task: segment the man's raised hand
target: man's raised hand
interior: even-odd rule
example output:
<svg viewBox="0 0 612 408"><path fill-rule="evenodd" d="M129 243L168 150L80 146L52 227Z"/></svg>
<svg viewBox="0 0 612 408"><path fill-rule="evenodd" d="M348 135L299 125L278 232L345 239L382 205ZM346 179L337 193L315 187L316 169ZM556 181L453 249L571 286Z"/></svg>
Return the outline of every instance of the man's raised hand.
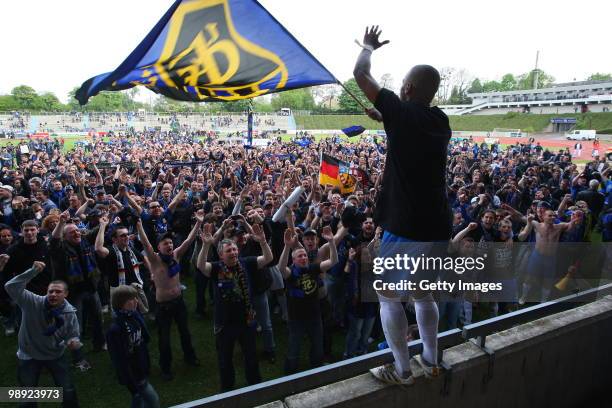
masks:
<svg viewBox="0 0 612 408"><path fill-rule="evenodd" d="M200 234L200 237L204 245L212 245L214 242L214 238L212 234L213 225L209 223L205 224L203 229Z"/></svg>
<svg viewBox="0 0 612 408"><path fill-rule="evenodd" d="M108 226L109 222L109 218L106 216L104 216L100 218L99 223L101 228L106 228Z"/></svg>
<svg viewBox="0 0 612 408"><path fill-rule="evenodd" d="M35 270L37 274L41 273L45 268L45 263L44 263L40 261L34 261L32 268L33 269Z"/></svg>
<svg viewBox="0 0 612 408"><path fill-rule="evenodd" d="M284 244L289 248L295 248L297 244L297 236L294 231L290 228L287 228L284 233Z"/></svg>
<svg viewBox="0 0 612 408"><path fill-rule="evenodd" d="M68 210L66 210L60 214L60 220L65 223L71 218L70 214Z"/></svg>
<svg viewBox="0 0 612 408"><path fill-rule="evenodd" d="M262 227L258 224L255 224L251 227L253 232L252 233L251 238L255 241L259 243L263 243L266 239L264 231Z"/></svg>
<svg viewBox="0 0 612 408"><path fill-rule="evenodd" d="M333 232L330 226L327 226L322 229L321 234L322 238L323 238L328 242L333 242L334 236Z"/></svg>
<svg viewBox="0 0 612 408"><path fill-rule="evenodd" d="M382 31L380 30L378 26L373 26L371 27L367 27L364 35L363 44L371 47L375 50L386 44L390 42L389 40L381 41L380 42L379 37Z"/></svg>

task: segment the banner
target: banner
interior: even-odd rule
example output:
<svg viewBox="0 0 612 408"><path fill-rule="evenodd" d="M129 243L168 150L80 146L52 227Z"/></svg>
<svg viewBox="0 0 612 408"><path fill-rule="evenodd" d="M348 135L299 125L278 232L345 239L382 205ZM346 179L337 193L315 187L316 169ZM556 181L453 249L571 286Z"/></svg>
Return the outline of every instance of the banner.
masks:
<svg viewBox="0 0 612 408"><path fill-rule="evenodd" d="M322 152L319 175L319 184L323 185L327 185L329 184L340 188L341 194L349 194L355 191L357 181L354 175L351 174L350 166L349 164L324 153Z"/></svg>
<svg viewBox="0 0 612 408"><path fill-rule="evenodd" d="M109 73L102 74L85 81L75 95L81 105L86 104L89 98L105 90L115 91L127 89L140 85L173 99L197 102L208 101L230 101L250 98L270 93L311 86L338 82L336 78L322 65L264 8L256 0L177 0L136 48L118 68Z"/></svg>

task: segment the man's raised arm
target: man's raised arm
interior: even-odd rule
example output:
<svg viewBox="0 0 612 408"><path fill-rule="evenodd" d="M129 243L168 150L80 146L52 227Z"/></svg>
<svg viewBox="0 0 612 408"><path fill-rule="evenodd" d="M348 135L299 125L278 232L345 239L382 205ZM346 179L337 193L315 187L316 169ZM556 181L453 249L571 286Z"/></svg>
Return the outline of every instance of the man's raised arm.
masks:
<svg viewBox="0 0 612 408"><path fill-rule="evenodd" d="M376 25L370 28L366 27L363 42L363 49L359 55L354 68L353 74L358 85L370 102L374 103L381 89L381 87L371 74L371 55L373 51L388 43L389 40L379 42L379 37L381 32ZM374 120L382 121L382 116L375 108L365 109L368 116Z"/></svg>
<svg viewBox="0 0 612 408"><path fill-rule="evenodd" d="M215 241L214 237L212 236L212 232L213 224L205 224L203 231L201 231L200 235L202 243L202 247L199 253L197 261L197 269L201 271L205 276L210 277L212 265L210 262L207 262L208 254L211 245L213 245Z"/></svg>

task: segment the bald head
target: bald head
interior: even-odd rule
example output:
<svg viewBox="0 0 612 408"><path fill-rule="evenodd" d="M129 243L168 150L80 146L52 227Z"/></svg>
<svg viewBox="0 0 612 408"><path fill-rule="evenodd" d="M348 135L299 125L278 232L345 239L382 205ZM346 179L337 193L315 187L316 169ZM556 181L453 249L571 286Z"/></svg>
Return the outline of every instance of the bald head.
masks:
<svg viewBox="0 0 612 408"><path fill-rule="evenodd" d="M440 74L435 68L429 65L417 65L410 70L404 79L400 94L402 100L406 101L410 100L420 102L429 105L433 99L438 90L440 82Z"/></svg>

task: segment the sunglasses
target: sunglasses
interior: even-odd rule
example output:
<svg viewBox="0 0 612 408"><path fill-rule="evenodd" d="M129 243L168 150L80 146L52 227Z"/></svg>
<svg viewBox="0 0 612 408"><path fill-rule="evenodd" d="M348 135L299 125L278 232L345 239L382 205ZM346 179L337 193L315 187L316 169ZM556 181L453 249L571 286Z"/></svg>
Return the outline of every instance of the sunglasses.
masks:
<svg viewBox="0 0 612 408"><path fill-rule="evenodd" d="M158 208L161 206L159 205L153 205L148 207L150 208L148 209L153 209Z"/></svg>

